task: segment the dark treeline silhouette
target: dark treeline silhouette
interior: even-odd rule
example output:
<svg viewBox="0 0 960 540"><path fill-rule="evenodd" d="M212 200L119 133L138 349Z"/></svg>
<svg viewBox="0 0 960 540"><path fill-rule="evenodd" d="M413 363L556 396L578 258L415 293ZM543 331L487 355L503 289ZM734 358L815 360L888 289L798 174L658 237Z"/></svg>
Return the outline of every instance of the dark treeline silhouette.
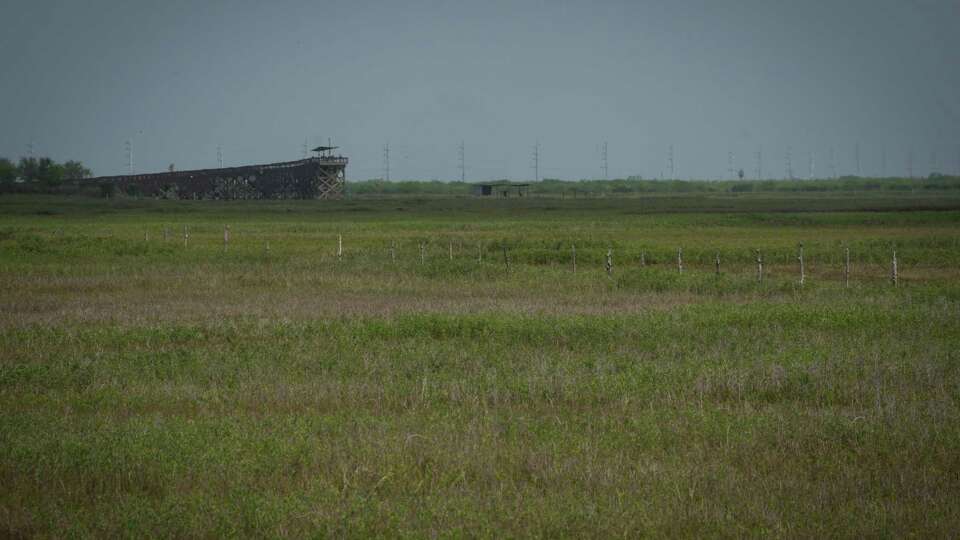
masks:
<svg viewBox="0 0 960 540"><path fill-rule="evenodd" d="M576 181L549 179L530 183L528 190L530 195L598 196L602 195L666 193L718 193L883 191L949 190L960 189L960 177L932 174L925 178L874 178L847 176L834 179L796 180L659 180L635 178L603 180L588 179ZM353 195L473 195L474 185L468 182L415 181L417 180L389 181L378 179L348 183L348 191Z"/></svg>
<svg viewBox="0 0 960 540"><path fill-rule="evenodd" d="M47 157L22 157L17 164L6 158L0 158L0 192L59 192L64 185L73 183L77 180L90 177L92 172L79 161L69 160L63 163L58 163Z"/></svg>

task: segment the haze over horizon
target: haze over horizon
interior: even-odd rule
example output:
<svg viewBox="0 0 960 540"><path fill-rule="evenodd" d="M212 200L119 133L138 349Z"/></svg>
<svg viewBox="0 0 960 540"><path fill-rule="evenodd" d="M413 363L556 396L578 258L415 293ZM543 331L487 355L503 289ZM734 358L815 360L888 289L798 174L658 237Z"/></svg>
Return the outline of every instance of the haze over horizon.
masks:
<svg viewBox="0 0 960 540"><path fill-rule="evenodd" d="M467 180L533 178L532 150L540 141L540 178L602 178L600 144L608 142L609 177L668 177L667 148L674 146L677 178L725 178L730 154L749 179L756 176L756 153L763 148L763 177L784 178L789 150L795 177L807 178L812 154L817 178L831 175L830 154L833 149L837 175L856 174L855 148L859 147L862 176L880 176L885 153L886 175L904 175L910 152L914 175L960 172L960 63L953 34L960 25L960 3L954 0L746 1L727 3L705 1L509 2L459 3L418 1L390 3L364 1L229 3L12 0L4 10L5 30L0 36L0 59L7 74L0 79L0 156L18 159L32 142L34 155L81 160L97 175L122 174L127 170L125 142L132 141L137 172L216 167L218 145L226 166L299 159L305 146L334 142L350 160L348 180L382 177L384 144L390 143L391 179L459 179L458 146L464 141Z"/></svg>

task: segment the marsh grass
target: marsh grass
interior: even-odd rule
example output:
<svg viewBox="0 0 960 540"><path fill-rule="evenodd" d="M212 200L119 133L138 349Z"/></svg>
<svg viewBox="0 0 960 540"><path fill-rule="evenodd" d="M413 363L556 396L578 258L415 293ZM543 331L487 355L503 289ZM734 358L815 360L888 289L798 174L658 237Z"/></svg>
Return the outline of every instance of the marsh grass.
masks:
<svg viewBox="0 0 960 540"><path fill-rule="evenodd" d="M384 209L395 200L284 207L274 203L240 216L230 204L66 203L61 214L36 214L51 202L14 199L0 217L0 534L14 536L487 536L951 536L960 526L960 404L959 215L955 212L772 214L655 214L565 202L546 219L536 206L501 212L461 201L409 211ZM895 243L901 262L901 288L890 287L886 257ZM798 287L794 256L797 242L804 241L808 284ZM755 282L751 255L762 247L770 270L762 285ZM854 255L853 284L843 288L841 258L846 244ZM681 276L673 268L676 246L683 245L686 270ZM617 261L611 278L601 267L607 248ZM225 217L231 226L230 250L221 249ZM191 242L185 250L175 232L191 226ZM567 257L575 241L579 270L573 274ZM721 250L722 275L713 275L712 257ZM502 245L510 250L509 272L498 256ZM336 260L337 234L344 237L343 261ZM475 260L477 242L488 250L482 265ZM428 244L425 265L417 260L420 242Z"/></svg>

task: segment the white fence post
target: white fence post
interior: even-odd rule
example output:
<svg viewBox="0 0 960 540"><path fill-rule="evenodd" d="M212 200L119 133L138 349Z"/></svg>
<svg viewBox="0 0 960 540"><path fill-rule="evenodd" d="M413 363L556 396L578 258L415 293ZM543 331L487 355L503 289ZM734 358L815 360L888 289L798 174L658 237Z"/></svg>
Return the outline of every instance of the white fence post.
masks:
<svg viewBox="0 0 960 540"><path fill-rule="evenodd" d="M896 252L896 250L893 250L891 276L892 283L894 287L898 287L898 262Z"/></svg>
<svg viewBox="0 0 960 540"><path fill-rule="evenodd" d="M845 258L844 275L844 279L845 287L849 288L850 268L850 250L848 246L845 249Z"/></svg>
<svg viewBox="0 0 960 540"><path fill-rule="evenodd" d="M763 261L761 252L758 248L756 251L757 275L757 281L762 283L763 277Z"/></svg>

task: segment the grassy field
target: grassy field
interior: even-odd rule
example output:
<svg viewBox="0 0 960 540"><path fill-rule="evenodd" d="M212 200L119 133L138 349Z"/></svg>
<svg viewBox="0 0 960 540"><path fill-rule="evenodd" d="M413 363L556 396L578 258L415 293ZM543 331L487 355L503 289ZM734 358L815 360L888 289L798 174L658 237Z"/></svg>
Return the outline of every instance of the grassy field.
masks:
<svg viewBox="0 0 960 540"><path fill-rule="evenodd" d="M950 537L960 526L960 195L947 193L777 195L760 194L572 200L383 199L330 202L191 202L0 197L0 536L403 536L871 536ZM798 286L797 247L805 249L806 284ZM843 282L844 248L851 249L851 286ZM898 257L899 287L889 283L893 249ZM764 281L756 282L756 249L764 257ZM610 276L602 268L608 248L615 264ZM676 269L677 248L683 248L684 273Z"/></svg>

